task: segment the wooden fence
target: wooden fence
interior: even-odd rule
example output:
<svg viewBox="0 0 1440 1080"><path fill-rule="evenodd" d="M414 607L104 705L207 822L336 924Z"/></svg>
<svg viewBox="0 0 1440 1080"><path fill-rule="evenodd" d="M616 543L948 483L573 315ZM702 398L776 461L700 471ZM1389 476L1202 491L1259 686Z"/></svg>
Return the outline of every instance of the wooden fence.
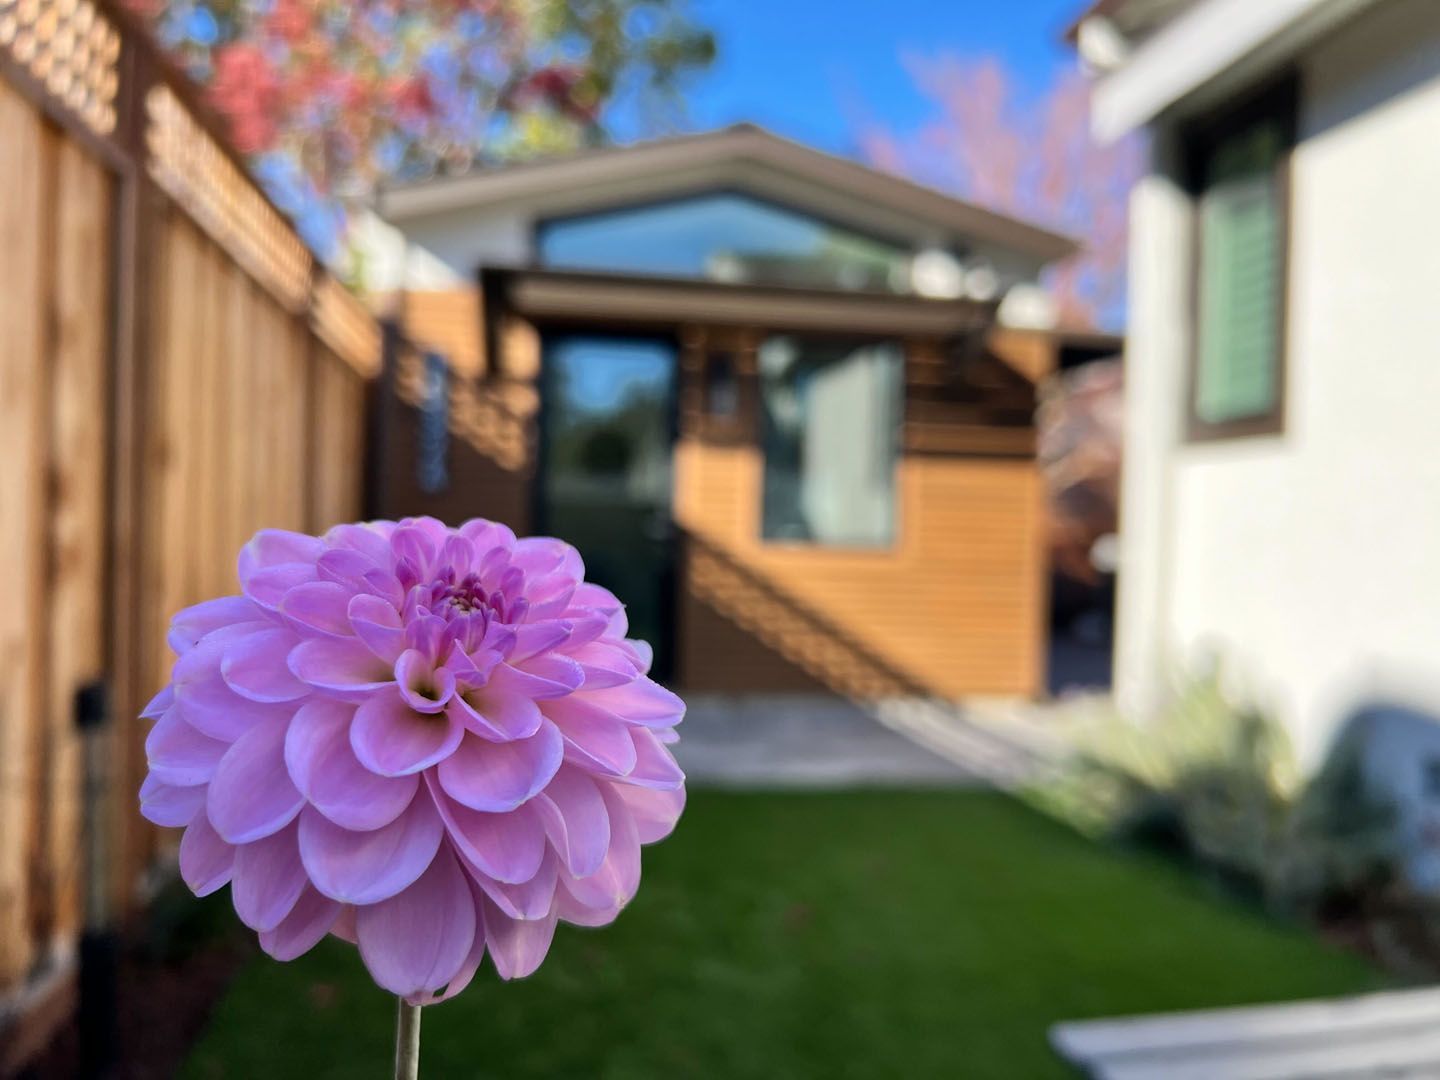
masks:
<svg viewBox="0 0 1440 1080"><path fill-rule="evenodd" d="M148 873L172 851L138 816L135 792L144 773L143 726L133 717L166 676L165 624L172 611L208 596L235 591L235 555L250 533L267 526L317 531L361 512L367 382L381 367L382 334L367 310L319 266L285 219L254 185L187 81L173 70L130 16L106 0L0 0L0 437L0 551L8 593L0 611L0 1071L20 1053L21 1013L68 991L81 905L80 751L72 717L76 688L98 678L109 683L113 705L110 893L121 912L133 912L143 899Z"/></svg>

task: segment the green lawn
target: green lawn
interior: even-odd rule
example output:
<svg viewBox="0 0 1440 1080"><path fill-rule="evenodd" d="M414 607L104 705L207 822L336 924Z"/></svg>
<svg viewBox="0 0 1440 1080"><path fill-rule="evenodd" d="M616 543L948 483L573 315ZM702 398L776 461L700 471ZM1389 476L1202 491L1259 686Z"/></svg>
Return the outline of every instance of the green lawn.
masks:
<svg viewBox="0 0 1440 1080"><path fill-rule="evenodd" d="M1097 848L1003 796L977 792L724 793L700 791L673 838L649 850L640 895L613 927L593 931L562 927L544 968L528 981L505 985L484 972L461 999L425 1010L422 1074L435 1080L476 1077L1065 1077L1044 1039L1048 1025L1059 1019L1344 993L1377 985L1377 977L1360 961L1212 895L1176 870ZM257 958L238 978L191 1057L186 1077L319 1079L387 1076L392 1002L368 981L352 949L332 942L288 966Z"/></svg>

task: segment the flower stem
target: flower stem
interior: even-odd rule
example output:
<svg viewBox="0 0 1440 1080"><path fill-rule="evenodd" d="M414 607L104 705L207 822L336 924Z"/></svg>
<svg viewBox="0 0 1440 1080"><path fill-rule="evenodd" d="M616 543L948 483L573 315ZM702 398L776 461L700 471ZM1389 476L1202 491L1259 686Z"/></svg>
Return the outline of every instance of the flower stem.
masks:
<svg viewBox="0 0 1440 1080"><path fill-rule="evenodd" d="M421 1006L408 1004L404 999L397 998L394 1080L418 1080L420 1038Z"/></svg>

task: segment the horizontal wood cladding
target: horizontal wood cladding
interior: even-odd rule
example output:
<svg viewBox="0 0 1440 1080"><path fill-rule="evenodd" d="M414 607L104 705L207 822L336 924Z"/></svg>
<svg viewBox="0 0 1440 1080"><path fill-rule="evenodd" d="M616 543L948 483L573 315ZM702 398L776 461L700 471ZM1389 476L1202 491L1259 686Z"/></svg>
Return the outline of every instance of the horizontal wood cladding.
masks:
<svg viewBox="0 0 1440 1080"><path fill-rule="evenodd" d="M906 455L899 466L897 536L893 547L875 550L764 543L759 538L763 462L758 447L717 446L682 438L676 457L676 511L680 526L695 537L703 560L717 552L718 569L701 562L714 581L699 581L692 563L682 588L687 592L681 627L681 679L686 688L723 691L748 690L757 664L751 650L737 646L732 635L718 633L708 613L716 611L807 673L788 689L807 689L812 679L853 697L917 691L952 697L978 693L1035 693L1042 675L1041 633L1044 611L1040 480L1033 461Z"/></svg>

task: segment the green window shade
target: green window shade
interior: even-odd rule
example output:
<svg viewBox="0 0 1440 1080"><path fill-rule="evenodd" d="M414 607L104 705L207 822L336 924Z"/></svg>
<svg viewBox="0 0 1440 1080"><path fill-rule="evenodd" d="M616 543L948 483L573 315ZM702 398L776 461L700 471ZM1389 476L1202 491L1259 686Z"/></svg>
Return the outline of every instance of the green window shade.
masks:
<svg viewBox="0 0 1440 1080"><path fill-rule="evenodd" d="M1266 415L1277 404L1283 257L1282 212L1277 170L1285 144L1276 124L1264 122L1221 142L1208 162L1200 210L1199 353L1195 405L1196 417L1205 423L1221 423Z"/></svg>

